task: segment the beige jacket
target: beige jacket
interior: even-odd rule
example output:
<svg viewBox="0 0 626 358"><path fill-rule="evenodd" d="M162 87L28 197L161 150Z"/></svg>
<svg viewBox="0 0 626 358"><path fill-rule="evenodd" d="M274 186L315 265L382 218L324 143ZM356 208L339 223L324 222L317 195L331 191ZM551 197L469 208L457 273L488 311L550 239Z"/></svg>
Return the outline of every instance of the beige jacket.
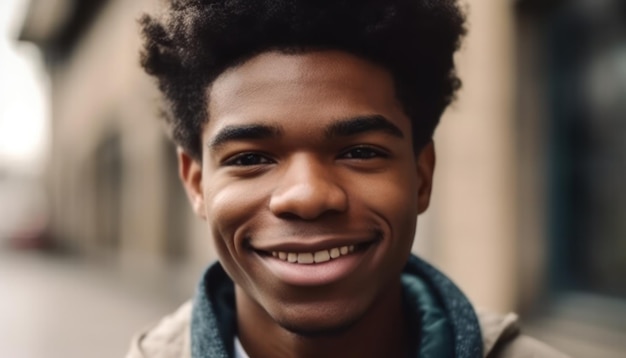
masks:
<svg viewBox="0 0 626 358"><path fill-rule="evenodd" d="M482 332L485 357L490 358L567 358L567 356L532 338L520 334L520 330L517 316L512 313L503 316L479 310L478 317ZM133 340L126 358L190 358L190 324L192 303L188 301L174 313L164 318L154 327L136 336Z"/></svg>

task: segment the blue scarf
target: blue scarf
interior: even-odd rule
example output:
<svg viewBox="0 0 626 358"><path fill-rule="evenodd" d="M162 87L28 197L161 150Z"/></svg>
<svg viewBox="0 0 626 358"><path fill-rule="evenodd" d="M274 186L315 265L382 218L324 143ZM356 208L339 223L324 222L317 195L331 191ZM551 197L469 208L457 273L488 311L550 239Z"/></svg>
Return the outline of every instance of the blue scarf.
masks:
<svg viewBox="0 0 626 358"><path fill-rule="evenodd" d="M482 339L477 317L470 303L461 291L446 277L432 266L415 256L411 256L404 269L402 276L404 306L408 316L415 318L409 321L414 338L409 356L420 358L440 358L445 357L468 358L479 358L483 356ZM215 263L207 269L199 285L194 300L191 327L191 346L192 358L232 358L234 349L233 343L236 332L236 319L234 285L219 263Z"/></svg>

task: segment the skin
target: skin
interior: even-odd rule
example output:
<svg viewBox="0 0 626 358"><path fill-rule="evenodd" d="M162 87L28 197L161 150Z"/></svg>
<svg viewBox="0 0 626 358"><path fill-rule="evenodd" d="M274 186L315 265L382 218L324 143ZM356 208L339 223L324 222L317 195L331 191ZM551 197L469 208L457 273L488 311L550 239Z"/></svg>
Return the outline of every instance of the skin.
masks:
<svg viewBox="0 0 626 358"><path fill-rule="evenodd" d="M401 300L400 273L410 253L418 215L428 208L435 160L432 141L416 154L412 146L411 123L395 95L393 79L386 69L360 58L340 51L321 51L298 54L263 53L220 75L208 90L210 120L203 126L203 161L196 161L182 150L178 151L180 174L195 212L207 223L221 263L235 283L238 318L238 335L246 351L253 357L364 357L401 356L406 353L406 332ZM334 266L314 264L294 280L274 269L277 260L271 256L270 251L303 252L347 244L360 244L349 264Z"/></svg>

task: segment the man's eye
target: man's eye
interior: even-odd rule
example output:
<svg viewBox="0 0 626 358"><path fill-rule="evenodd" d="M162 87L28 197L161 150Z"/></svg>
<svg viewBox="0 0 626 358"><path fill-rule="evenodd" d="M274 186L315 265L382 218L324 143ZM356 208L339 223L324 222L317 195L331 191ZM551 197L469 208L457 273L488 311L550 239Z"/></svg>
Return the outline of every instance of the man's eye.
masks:
<svg viewBox="0 0 626 358"><path fill-rule="evenodd" d="M243 153L232 158L226 161L224 165L231 166L249 166L269 164L273 162L267 157L263 155L256 153Z"/></svg>
<svg viewBox="0 0 626 358"><path fill-rule="evenodd" d="M344 152L341 156L342 158L351 159L370 159L378 157L387 157L387 154L381 150L369 147L356 147Z"/></svg>

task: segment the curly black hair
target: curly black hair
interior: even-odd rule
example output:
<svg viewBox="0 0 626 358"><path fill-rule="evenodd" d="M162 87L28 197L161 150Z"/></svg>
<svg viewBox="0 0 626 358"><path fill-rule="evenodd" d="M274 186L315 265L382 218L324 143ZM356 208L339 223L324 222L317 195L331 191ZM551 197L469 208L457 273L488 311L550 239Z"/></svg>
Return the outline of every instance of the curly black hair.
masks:
<svg viewBox="0 0 626 358"><path fill-rule="evenodd" d="M156 77L166 103L164 112L173 140L195 159L201 160L201 135L203 126L211 115L207 111L208 89L213 81L224 71L266 51L275 50L292 53L330 49L345 51L369 60L387 69L393 75L397 95L412 123L414 147L418 150L430 140L444 110L453 99L460 82L455 72L453 57L465 32L465 19L462 9L456 0L170 0L166 12L160 17L142 15L140 22L144 42L141 54L141 63L146 72Z"/></svg>

